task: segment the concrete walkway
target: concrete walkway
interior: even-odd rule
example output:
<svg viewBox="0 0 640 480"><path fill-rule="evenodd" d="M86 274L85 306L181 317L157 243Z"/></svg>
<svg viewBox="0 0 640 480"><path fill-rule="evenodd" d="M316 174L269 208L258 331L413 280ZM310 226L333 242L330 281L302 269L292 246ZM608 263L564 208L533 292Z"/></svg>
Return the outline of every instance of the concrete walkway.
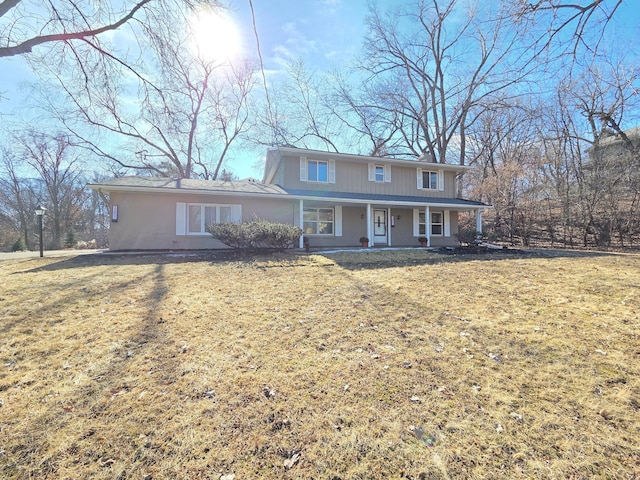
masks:
<svg viewBox="0 0 640 480"><path fill-rule="evenodd" d="M73 256L78 255L89 255L99 253L103 253L106 249L84 249L80 250L68 249L63 250L44 250L44 256L47 257ZM0 252L0 261L5 260L29 258L34 258L39 257L39 250L35 251L5 252Z"/></svg>

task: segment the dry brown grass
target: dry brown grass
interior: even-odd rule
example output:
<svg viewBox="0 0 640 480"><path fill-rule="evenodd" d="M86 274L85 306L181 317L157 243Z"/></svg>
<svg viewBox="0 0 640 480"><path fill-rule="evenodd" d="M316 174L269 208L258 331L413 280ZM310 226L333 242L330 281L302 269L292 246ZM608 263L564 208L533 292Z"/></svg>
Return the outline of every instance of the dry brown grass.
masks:
<svg viewBox="0 0 640 480"><path fill-rule="evenodd" d="M640 255L557 254L450 257L417 250L301 256L285 255L234 261L218 261L203 257L129 256L28 259L0 262L0 323L0 478L192 479L247 478L395 479L636 478L640 475L640 341L638 330L640 307Z"/></svg>

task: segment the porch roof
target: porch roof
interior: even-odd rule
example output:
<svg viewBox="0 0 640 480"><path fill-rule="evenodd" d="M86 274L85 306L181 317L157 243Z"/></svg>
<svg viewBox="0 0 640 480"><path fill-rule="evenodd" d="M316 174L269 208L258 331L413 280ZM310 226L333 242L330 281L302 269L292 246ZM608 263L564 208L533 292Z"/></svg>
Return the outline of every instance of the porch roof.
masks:
<svg viewBox="0 0 640 480"><path fill-rule="evenodd" d="M375 203L386 204L422 206L427 204L432 205L453 206L467 208L476 208L489 207L489 205L481 202L457 198L426 197L422 196L386 195L382 194L366 193L343 192L302 190L282 188L286 193L293 197L307 199L322 200L345 201L349 203Z"/></svg>

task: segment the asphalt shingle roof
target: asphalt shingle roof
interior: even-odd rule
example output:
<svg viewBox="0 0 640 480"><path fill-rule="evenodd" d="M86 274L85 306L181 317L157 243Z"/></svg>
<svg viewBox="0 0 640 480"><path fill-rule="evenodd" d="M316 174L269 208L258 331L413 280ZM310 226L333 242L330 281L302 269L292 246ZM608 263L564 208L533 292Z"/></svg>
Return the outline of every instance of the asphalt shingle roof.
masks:
<svg viewBox="0 0 640 480"><path fill-rule="evenodd" d="M114 178L97 184L89 185L93 188L100 188L106 191L113 189L147 189L191 191L201 193L249 194L283 196L298 198L304 198L364 201L392 203L402 203L458 205L462 207L480 207L488 205L480 202L456 198L448 198L402 195L390 195L370 193L341 192L329 191L305 190L284 188L274 184L265 184L255 180L223 181L214 180L176 179L156 177L134 177L126 177Z"/></svg>

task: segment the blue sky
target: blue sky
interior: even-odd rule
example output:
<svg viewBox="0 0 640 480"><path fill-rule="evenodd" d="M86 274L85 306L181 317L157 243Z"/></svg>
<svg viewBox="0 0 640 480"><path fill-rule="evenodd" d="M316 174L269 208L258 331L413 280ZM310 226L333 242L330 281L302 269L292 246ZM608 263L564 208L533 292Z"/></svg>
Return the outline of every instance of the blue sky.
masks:
<svg viewBox="0 0 640 480"><path fill-rule="evenodd" d="M364 31L364 19L367 12L368 0L253 0L255 17L265 69L268 75L284 68L287 60L303 58L310 68L323 70L349 62L360 48ZM24 57L0 58L0 119L5 126L33 115L25 106L28 102L28 83L38 81L37 75L30 67ZM253 29L249 0L233 0L230 6L230 13L241 33L244 51L250 56L256 56L256 41ZM237 155L231 168L240 177L260 175L251 166L261 159L256 151Z"/></svg>
<svg viewBox="0 0 640 480"><path fill-rule="evenodd" d="M360 49L364 32L364 21L370 1L366 0L253 0L255 16L265 68L269 75L284 68L287 60L303 58L309 68L322 72L334 66L339 67L349 63ZM23 88L25 82L34 82L38 79L24 58L0 58L0 118L4 131L15 120L26 118L33 114L25 108L27 90ZM640 36L640 0L627 0L616 14L614 23L608 27L607 35L610 40L619 43L621 50L628 50L629 45L636 45ZM232 0L230 12L241 32L245 49L249 56L256 56L256 42L253 30L249 0ZM241 177L260 175L252 167L264 152L239 152L230 168ZM399 4L398 0L378 0L374 2L383 9Z"/></svg>

